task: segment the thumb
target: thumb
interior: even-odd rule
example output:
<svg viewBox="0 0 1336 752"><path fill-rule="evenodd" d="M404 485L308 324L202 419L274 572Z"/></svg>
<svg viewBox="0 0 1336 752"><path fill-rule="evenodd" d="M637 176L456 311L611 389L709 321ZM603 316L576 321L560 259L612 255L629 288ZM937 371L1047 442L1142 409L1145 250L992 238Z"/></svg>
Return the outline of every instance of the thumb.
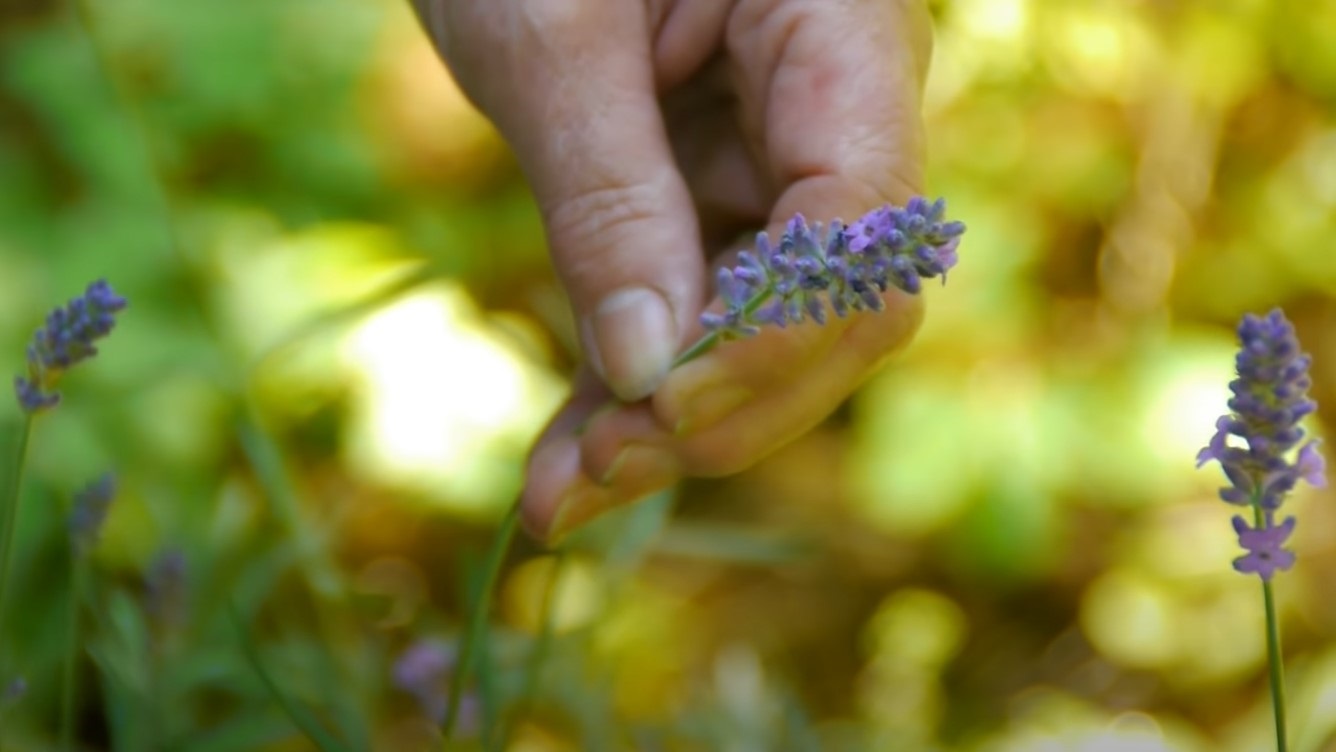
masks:
<svg viewBox="0 0 1336 752"><path fill-rule="evenodd" d="M480 101L512 145L533 188L542 214L555 268L571 300L589 363L619 398L635 401L652 393L665 376L704 300L705 269L696 217L688 189L675 164L655 94L649 27L643 4L612 0L565 3L536 0L501 4L509 18L488 26L505 30L482 43L490 48L486 55L461 55L456 74L472 80ZM467 65L471 56L480 66Z"/></svg>

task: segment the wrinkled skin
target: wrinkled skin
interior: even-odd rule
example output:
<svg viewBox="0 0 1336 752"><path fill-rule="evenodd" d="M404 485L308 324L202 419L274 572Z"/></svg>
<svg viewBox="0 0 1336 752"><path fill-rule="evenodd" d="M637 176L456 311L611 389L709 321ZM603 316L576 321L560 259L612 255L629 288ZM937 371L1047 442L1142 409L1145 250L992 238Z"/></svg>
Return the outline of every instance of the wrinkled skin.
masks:
<svg viewBox="0 0 1336 752"><path fill-rule="evenodd" d="M529 459L522 509L524 526L539 539L556 536L615 506L633 501L686 475L719 476L744 469L820 422L913 333L922 315L917 299L891 291L885 312L817 326L791 327L720 347L699 359L670 371L672 357L703 334L696 319L712 298L710 266L722 252L746 247L746 234L768 227L773 233L798 210L815 220L852 219L885 202L902 204L921 190L923 137L919 102L931 44L929 16L922 2L909 0L415 0L419 15L463 91L496 125L514 149L538 199L556 269L572 303L590 366L578 374L573 395L544 432Z"/></svg>

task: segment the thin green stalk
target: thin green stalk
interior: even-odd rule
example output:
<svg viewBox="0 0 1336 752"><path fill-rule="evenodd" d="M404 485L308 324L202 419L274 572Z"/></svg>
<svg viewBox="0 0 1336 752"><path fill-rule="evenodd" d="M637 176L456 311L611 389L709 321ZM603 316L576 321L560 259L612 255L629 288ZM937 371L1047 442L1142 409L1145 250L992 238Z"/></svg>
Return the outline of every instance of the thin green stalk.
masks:
<svg viewBox="0 0 1336 752"><path fill-rule="evenodd" d="M481 752L503 752L499 742L501 727L500 720L504 713L500 696L496 658L491 647L492 633L484 628L478 635L474 655L474 665L473 674L476 678L474 684L476 696L478 700L479 740L481 744Z"/></svg>
<svg viewBox="0 0 1336 752"><path fill-rule="evenodd" d="M1263 581L1263 589L1266 617L1268 656L1270 667L1270 682L1276 734L1277 752L1287 752L1287 730L1283 675L1283 669L1279 628L1272 587L1270 581Z"/></svg>
<svg viewBox="0 0 1336 752"><path fill-rule="evenodd" d="M555 556L540 608L540 629L529 656L521 691L516 707L512 715L513 722L503 729L502 748L507 747L515 725L522 721L532 708L540 685L541 672L550 651L555 631L555 614L558 587L566 559L566 551L558 551Z"/></svg>
<svg viewBox="0 0 1336 752"><path fill-rule="evenodd" d="M0 498L0 504L4 505L0 510L3 527L0 531L0 629L5 624L5 615L6 592L18 515L19 499L33 417L29 414L24 420L12 466L6 476L7 486Z"/></svg>
<svg viewBox="0 0 1336 752"><path fill-rule="evenodd" d="M705 354L716 346L722 340L717 332L709 332L703 336L675 358L672 367L678 367ZM745 313L750 314L758 310L770 296L770 290L762 290L747 302L743 309Z"/></svg>
<svg viewBox="0 0 1336 752"><path fill-rule="evenodd" d="M539 633L530 656L520 708L525 711L532 705L540 683L541 669L549 654L555 631L557 595L566 560L565 550L556 553L541 605L541 621Z"/></svg>
<svg viewBox="0 0 1336 752"><path fill-rule="evenodd" d="M484 565L484 577L466 627L461 639L458 662L451 677L447 706L442 728L443 739L448 744L452 737L456 724L461 698L474 661L477 644L486 626L492 597L504 558L517 531L520 507L518 501L509 510L503 519Z"/></svg>
<svg viewBox="0 0 1336 752"><path fill-rule="evenodd" d="M674 360L673 365L675 367L682 365L704 354L717 345L719 341L719 337L717 333L712 332L703 336L692 345L684 351Z"/></svg>
<svg viewBox="0 0 1336 752"><path fill-rule="evenodd" d="M77 688L77 680L76 671L79 652L80 620L80 611L86 571L85 560L76 548L71 553L71 578L69 612L70 618L62 676L62 683L60 703L60 749L69 752L73 749L74 712Z"/></svg>
<svg viewBox="0 0 1336 752"><path fill-rule="evenodd" d="M1263 579L1262 583L1266 626L1270 685L1275 725L1277 752L1288 752L1287 729L1280 630L1272 585L1269 580ZM1265 519L1260 503L1254 503L1254 523L1259 529L1263 526Z"/></svg>

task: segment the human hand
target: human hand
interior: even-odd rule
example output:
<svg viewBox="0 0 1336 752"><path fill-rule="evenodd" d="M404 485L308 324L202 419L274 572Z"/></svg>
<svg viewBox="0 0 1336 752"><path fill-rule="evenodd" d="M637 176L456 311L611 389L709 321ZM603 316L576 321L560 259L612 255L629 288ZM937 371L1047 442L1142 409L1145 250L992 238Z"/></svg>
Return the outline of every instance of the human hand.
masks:
<svg viewBox="0 0 1336 752"><path fill-rule="evenodd" d="M930 49L929 20L923 2L908 0L415 0L420 15L464 92L494 121L517 153L541 208L556 270L571 299L589 365L577 376L574 394L541 436L530 459L522 509L525 525L535 537L551 537L686 476L714 476L739 472L820 422L915 331L922 314L917 298L891 289L884 312L773 331L726 345L671 371L673 357L703 333L697 318L709 299L709 266L745 229L778 228L797 211L820 220L855 219L880 204L903 204L920 190L923 134L918 107Z"/></svg>

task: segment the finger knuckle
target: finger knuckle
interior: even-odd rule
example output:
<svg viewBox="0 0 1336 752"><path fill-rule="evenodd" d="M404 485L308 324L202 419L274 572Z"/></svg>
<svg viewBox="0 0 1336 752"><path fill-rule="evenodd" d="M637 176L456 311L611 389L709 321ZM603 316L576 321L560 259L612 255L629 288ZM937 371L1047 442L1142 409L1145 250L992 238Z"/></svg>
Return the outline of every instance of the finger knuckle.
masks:
<svg viewBox="0 0 1336 752"><path fill-rule="evenodd" d="M579 189L553 203L544 213L545 223L554 242L586 243L589 238L601 238L614 242L634 232L635 226L656 216L662 209L662 191L655 184L641 183L603 183Z"/></svg>

